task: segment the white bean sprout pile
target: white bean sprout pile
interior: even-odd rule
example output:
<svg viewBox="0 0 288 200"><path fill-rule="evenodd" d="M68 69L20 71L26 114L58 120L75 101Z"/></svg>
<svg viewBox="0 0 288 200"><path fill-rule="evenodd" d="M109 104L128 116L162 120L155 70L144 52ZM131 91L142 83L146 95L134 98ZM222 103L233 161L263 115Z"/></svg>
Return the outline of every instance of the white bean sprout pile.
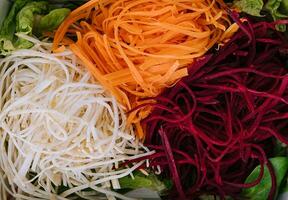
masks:
<svg viewBox="0 0 288 200"><path fill-rule="evenodd" d="M0 200L5 200L9 194L17 199L71 199L80 197L86 199L130 199L110 189L120 189L119 178L129 175L133 176L132 172L146 161L142 161L127 165L121 164L126 161L153 154L136 139L132 128L127 128L125 114L114 98L106 93L102 87L93 81L90 75L81 65L74 55L69 50L56 54L50 54L51 44L37 41L31 38L27 38L36 43L33 49L16 51L11 55L1 60L0 65L0 180ZM7 195L2 191L6 191Z"/></svg>

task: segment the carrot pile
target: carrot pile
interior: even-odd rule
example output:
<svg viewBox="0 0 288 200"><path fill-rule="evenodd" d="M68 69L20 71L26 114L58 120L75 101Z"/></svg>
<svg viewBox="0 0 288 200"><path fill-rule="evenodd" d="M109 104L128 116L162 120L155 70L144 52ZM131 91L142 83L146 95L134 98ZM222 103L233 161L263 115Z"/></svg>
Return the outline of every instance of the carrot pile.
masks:
<svg viewBox="0 0 288 200"><path fill-rule="evenodd" d="M135 124L139 138L143 138L144 134L140 125L140 121L149 115L153 101L146 98L157 96L164 88L169 87L176 83L179 79L188 75L187 67L197 58L203 55L218 42L223 41L237 30L237 26L231 25L227 14L221 6L225 6L221 0L200 0L196 1L178 0L91 0L71 13L62 24L55 34L53 47L54 51L62 51L65 45L69 44L71 49L83 62L96 79L117 98L120 103L129 111L128 124ZM140 109L134 109L143 104L148 104ZM77 36L77 42L74 42L75 36Z"/></svg>

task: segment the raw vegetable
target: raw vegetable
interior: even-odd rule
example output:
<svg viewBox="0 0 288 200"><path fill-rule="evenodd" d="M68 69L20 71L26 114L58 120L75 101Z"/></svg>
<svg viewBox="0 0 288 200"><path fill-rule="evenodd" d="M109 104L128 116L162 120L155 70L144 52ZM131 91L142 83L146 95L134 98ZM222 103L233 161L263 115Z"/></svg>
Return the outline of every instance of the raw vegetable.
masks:
<svg viewBox="0 0 288 200"><path fill-rule="evenodd" d="M269 192L271 188L271 177L269 173L269 170L265 166L263 177L259 184L253 187L244 189L243 194L245 198L250 199L259 200L268 199ZM288 168L288 157L277 157L269 159L275 171L275 172L277 183L276 185L278 189L285 178L287 174ZM260 166L257 166L247 178L245 182L245 183L249 183L254 181L259 176L260 170ZM276 195L277 197L277 192Z"/></svg>
<svg viewBox="0 0 288 200"><path fill-rule="evenodd" d="M256 23L246 19L239 20L235 13L230 15L242 29L229 41L238 28L237 24L232 25L221 0L186 1L146 0L91 0L71 13L69 9L86 1L52 0L46 1L16 0L0 30L0 55L11 55L0 61L0 200L9 200L12 196L17 199L60 199L131 199L143 196L143 192L163 195L173 186L170 199L264 199L287 198L287 182L288 158L274 156L287 156L288 98L288 40L274 29L285 31L288 21L270 23L262 22ZM238 10L257 17L257 21L283 19L288 18L288 0L235 0L234 5ZM53 36L53 32L70 12L69 16L56 33L54 44L54 54L50 54L52 44L39 41L29 36L33 35L43 39L43 35ZM135 126L139 138L146 139L146 145L158 152L150 151L135 138ZM144 169L145 165L158 170L164 180ZM81 62L63 45L69 45Z"/></svg>
<svg viewBox="0 0 288 200"><path fill-rule="evenodd" d="M49 13L41 18L39 22L36 24L35 25L36 31L40 34L46 31L52 31L56 29L68 15L70 13L70 9L66 8L58 8L60 9L55 9L53 10Z"/></svg>
<svg viewBox="0 0 288 200"><path fill-rule="evenodd" d="M162 192L164 192L167 188L167 186L163 183L165 182L160 181L156 175L154 174L150 174L146 175L140 172L138 172L133 174L133 177L127 176L120 179L119 180L119 181L121 188L126 189L130 189L145 188L154 190L161 193Z"/></svg>
<svg viewBox="0 0 288 200"><path fill-rule="evenodd" d="M0 55L6 55L10 54L12 50L19 49L27 49L32 47L33 43L23 39L17 37L14 33L24 33L28 35L37 34L39 37L43 33L47 31L52 31L59 26L59 25L65 18L70 12L70 10L66 8L55 8L47 1L18 0L16 0L13 5L7 17L6 17L0 30Z"/></svg>
<svg viewBox="0 0 288 200"><path fill-rule="evenodd" d="M221 47L219 51L212 54L208 54L200 59L189 68L189 76L184 78L173 87L154 99L157 103L151 115L145 121L143 126L147 127L145 145L158 150L157 157L151 156L151 166L159 165L166 175L172 179L175 187L171 192L172 198L191 199L196 198L204 194L218 195L221 199L229 196L238 199L242 189L252 187L260 183L264 170L264 166L267 166L272 177L272 187L269 193L269 199L273 199L276 191L276 182L275 173L268 158L272 156L273 150L277 140L287 145L288 109L288 71L284 64L287 57L288 43L284 35L275 30L275 23L262 22L254 23L247 19L239 20L236 13L231 13L231 17L239 24L240 29L225 46ZM253 182L245 183L245 179L257 165L261 166L259 177Z"/></svg>
<svg viewBox="0 0 288 200"><path fill-rule="evenodd" d="M46 10L47 12L49 3L45 1L40 1L42 2L31 2L25 5L19 12L16 17L16 30L19 32L26 34L30 34L32 33L32 29L34 22L34 15L43 15Z"/></svg>
<svg viewBox="0 0 288 200"><path fill-rule="evenodd" d="M151 155L153 152L144 147L136 138L132 128L127 125L124 111L116 102L115 98L110 96L91 76L80 64L79 60L69 51L56 54L50 54L52 44L40 42L23 34L18 36L34 43L33 49L15 51L0 62L0 128L0 183L11 196L20 199L71 199L71 195L81 197L99 199L104 195L108 197L112 196L122 199L130 199L110 189L121 189L118 179L129 175L146 161L132 162L131 160ZM67 188L57 195L58 190L62 186ZM127 161L131 161L128 166L122 164ZM89 188L89 193L85 192Z"/></svg>
<svg viewBox="0 0 288 200"><path fill-rule="evenodd" d="M241 11L249 14L253 16L261 16L261 14L260 13L264 5L263 0L235 0L234 2L234 6L238 8Z"/></svg>
<svg viewBox="0 0 288 200"><path fill-rule="evenodd" d="M146 1L140 0L92 0L73 11L61 25L55 35L53 47L56 53L64 49L60 44L71 44L69 48L78 56L93 75L105 88L109 90L128 111L142 104L154 103L150 100L145 100L146 97L153 97L159 94L164 88L173 86L179 79L187 75L187 68L196 58L205 54L213 45L230 37L238 29L237 24L230 27L230 22L225 10L222 7L224 3L220 0L206 0L193 3L185 0L174 1L158 0L150 0ZM135 124L139 138L144 138L144 134L139 123L142 119L147 117L151 110L151 106L147 105L140 109L129 112L128 123ZM72 40L77 35L77 43Z"/></svg>
<svg viewBox="0 0 288 200"><path fill-rule="evenodd" d="M288 19L288 1L286 0L268 0L266 4L265 5L265 10L267 10L275 21L278 20L284 19ZM283 32L287 30L286 25L282 24L283 25L278 25L277 28L278 30Z"/></svg>
<svg viewBox="0 0 288 200"><path fill-rule="evenodd" d="M146 174L145 172L145 174L140 171L133 172L133 176L127 176L120 179L119 178L119 183L121 187L121 190L116 190L122 193L125 192L125 196L134 197L138 199L160 199L158 200L165 199L167 196L168 192L172 187L172 181L167 179L162 180L162 178L152 173Z"/></svg>
<svg viewBox="0 0 288 200"><path fill-rule="evenodd" d="M278 20L287 19L288 17L288 1L286 0L266 0L268 1L260 0L234 0L233 3L233 7L237 9L238 11L249 14L253 16L262 17L260 18L261 20L270 21L269 16L271 16L274 21ZM285 24L276 25L278 31L280 31L284 32L287 30Z"/></svg>
<svg viewBox="0 0 288 200"><path fill-rule="evenodd" d="M19 11L25 6L25 4L29 2L29 0L16 0L13 5L7 16L4 21L0 30L0 55L6 54L14 49L13 43L11 42L14 42L14 35L16 27L16 16Z"/></svg>

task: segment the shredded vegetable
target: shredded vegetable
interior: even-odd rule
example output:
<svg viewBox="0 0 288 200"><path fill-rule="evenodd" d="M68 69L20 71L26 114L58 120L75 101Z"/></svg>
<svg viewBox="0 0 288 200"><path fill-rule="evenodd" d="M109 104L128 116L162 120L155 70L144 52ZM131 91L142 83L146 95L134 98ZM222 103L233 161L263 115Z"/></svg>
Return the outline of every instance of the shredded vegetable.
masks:
<svg viewBox="0 0 288 200"><path fill-rule="evenodd" d="M56 54L49 53L52 45L48 43L40 42L27 36L21 36L36 44L31 50L17 50L0 62L0 128L0 191L3 198L3 187L13 197L21 199L68 199L75 194L83 198L94 199L104 194L110 198L114 196L121 199L130 199L109 189L119 189L119 178L127 176L146 161L132 162L128 165L120 165L126 161L150 155L154 153L143 146L135 137L133 130L126 125L127 121L123 109L117 104L116 99L107 94L104 89L91 78L90 73L83 68L72 52L67 50ZM58 193L61 187L66 189Z"/></svg>
<svg viewBox="0 0 288 200"><path fill-rule="evenodd" d="M230 24L229 18L222 7L224 3L220 0L204 0L191 2L186 0L169 1L163 0L91 0L71 13L62 24L56 32L53 45L55 52L63 50L62 44L69 44L73 52L78 56L93 75L106 89L110 90L117 99L128 111L144 103L153 102L144 98L157 96L166 87L170 87L181 78L188 75L187 66L193 62L195 58L202 56L215 44L228 38L238 29L236 24L227 29ZM138 136L143 139L144 135L139 122L151 112L151 106L142 106L140 110L129 112L128 123L136 125ZM77 35L76 44L72 39Z"/></svg>
<svg viewBox="0 0 288 200"><path fill-rule="evenodd" d="M231 16L239 23L240 31L235 34L227 44L214 54L208 54L193 65L190 69L189 76L184 78L171 88L155 98L157 102L151 115L146 120L147 133L145 144L149 147L156 149L158 157L151 156L151 166L160 165L165 174L173 180L176 189L170 192L174 199L196 199L203 194L218 195L222 200L229 196L235 199L248 199L240 196L242 189L252 187L260 183L263 176L264 166L267 166L271 179L271 186L268 200L275 199L276 189L276 176L273 167L268 159L273 153L277 141L288 144L287 130L288 124L288 71L285 62L287 58L288 42L284 35L275 30L275 23L288 24L288 20L274 23L262 22L254 23L244 19L242 24L234 12ZM244 181L256 165L260 165L259 176L248 183Z"/></svg>

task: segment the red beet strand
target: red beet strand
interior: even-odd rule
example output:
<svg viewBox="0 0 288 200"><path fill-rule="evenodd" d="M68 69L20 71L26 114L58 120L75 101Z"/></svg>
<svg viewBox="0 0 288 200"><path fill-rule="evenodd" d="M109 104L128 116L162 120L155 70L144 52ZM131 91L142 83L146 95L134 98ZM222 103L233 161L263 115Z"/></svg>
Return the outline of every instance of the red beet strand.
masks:
<svg viewBox="0 0 288 200"><path fill-rule="evenodd" d="M282 52L288 52L288 44L284 37L274 29L276 23L288 24L287 20L275 23L261 22L254 23L249 20L241 22L236 14L231 12L231 17L240 25L240 30L218 52L209 54L198 60L189 68L189 76L184 78L173 87L165 91L159 96L155 98L156 104L151 115L142 124L147 128L146 145L158 151L157 156L151 156L151 166L159 165L173 180L175 188L171 193L171 199L180 198L196 198L203 194L217 195L223 199L227 196L238 198L243 188L252 187L258 184L262 179L264 167L266 164L272 177L272 186L269 196L269 200L274 198L276 187L276 180L275 173L268 160L271 155L271 150L276 139L288 145L288 136L286 132L288 125L288 71L285 67L285 57ZM258 178L251 183L244 183L247 177L257 165L261 165L261 171Z"/></svg>

